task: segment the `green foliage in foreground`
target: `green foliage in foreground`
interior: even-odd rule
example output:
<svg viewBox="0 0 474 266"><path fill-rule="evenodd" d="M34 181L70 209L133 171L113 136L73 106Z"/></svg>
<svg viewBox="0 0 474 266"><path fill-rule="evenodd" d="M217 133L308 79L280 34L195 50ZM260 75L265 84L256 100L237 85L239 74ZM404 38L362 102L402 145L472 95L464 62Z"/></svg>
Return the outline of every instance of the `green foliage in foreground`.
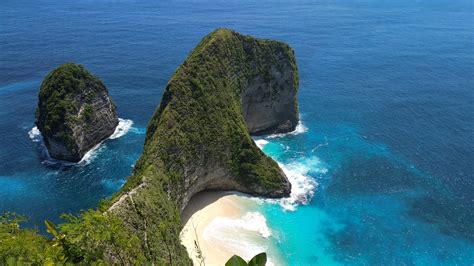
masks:
<svg viewBox="0 0 474 266"><path fill-rule="evenodd" d="M51 238L38 234L37 230L21 228L21 224L27 220L23 217L10 213L4 213L0 218L0 265L7 264L45 265L52 264L106 264L105 254L114 258L118 264L142 264L146 263L146 258L141 255L139 238L125 230L121 220L111 214L104 214L98 211L90 210L78 216L64 214L63 219L67 222L57 227L50 221L44 222Z"/></svg>
<svg viewBox="0 0 474 266"><path fill-rule="evenodd" d="M35 229L21 229L20 224L26 221L25 217L20 216L10 213L5 213L0 216L0 264L13 264L18 263L35 264L39 265L57 262L61 262L64 260L61 248L52 244L52 242L43 236L39 235Z"/></svg>
<svg viewBox="0 0 474 266"><path fill-rule="evenodd" d="M235 255L230 258L226 263L225 266L265 266L267 261L267 257L266 253L260 253L255 256L247 263L244 259L239 256Z"/></svg>
<svg viewBox="0 0 474 266"><path fill-rule="evenodd" d="M139 248L141 245L137 236L131 235L124 230L122 222L113 215L102 213L98 211L90 210L79 215L81 216L65 215L61 218L68 222L58 226L49 221L45 221L46 228L51 238L38 234L37 230L21 228L21 224L26 222L26 217L7 212L0 216L0 265L74 265L78 264L87 265L93 264L98 265L108 264L108 259L104 258L104 254L115 258L115 263L122 265L145 265L148 259L141 255ZM226 262L225 266L265 266L267 259L266 253L260 253L251 259L248 263L236 254Z"/></svg>

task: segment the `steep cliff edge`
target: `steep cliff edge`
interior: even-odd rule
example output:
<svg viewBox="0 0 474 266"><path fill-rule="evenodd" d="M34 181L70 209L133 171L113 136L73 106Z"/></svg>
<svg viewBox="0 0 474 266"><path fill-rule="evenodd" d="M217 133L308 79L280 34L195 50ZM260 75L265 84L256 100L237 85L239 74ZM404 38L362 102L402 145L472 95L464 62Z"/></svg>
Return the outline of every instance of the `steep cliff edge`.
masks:
<svg viewBox="0 0 474 266"><path fill-rule="evenodd" d="M261 152L250 137L250 133L288 132L294 129L298 121L296 97L298 82L297 70L293 50L284 43L244 36L228 29L218 29L205 37L176 71L168 83L160 104L148 125L143 155L136 164L133 174L128 180L121 192L112 200L109 211L122 219L127 227L142 239L144 253L147 259L161 263L188 264L186 252L179 242L180 212L195 193L208 189L241 191L249 194L268 197L282 197L290 195L291 186L283 172L273 160Z"/></svg>
<svg viewBox="0 0 474 266"><path fill-rule="evenodd" d="M80 65L69 63L61 66L51 72L45 77L40 89L38 107L36 111L36 125L41 132L46 146L52 158L74 162L79 162L86 152L111 135L119 123L115 106L111 100L104 84Z"/></svg>
<svg viewBox="0 0 474 266"><path fill-rule="evenodd" d="M298 87L298 75L297 68L293 52L287 45L279 42L267 40L256 40L246 36L240 36L245 54L246 65L248 69L246 84L241 84L242 88L240 96L242 107L242 111L247 127L252 135L256 135L282 133L293 131L297 125L299 120L299 116L296 95Z"/></svg>

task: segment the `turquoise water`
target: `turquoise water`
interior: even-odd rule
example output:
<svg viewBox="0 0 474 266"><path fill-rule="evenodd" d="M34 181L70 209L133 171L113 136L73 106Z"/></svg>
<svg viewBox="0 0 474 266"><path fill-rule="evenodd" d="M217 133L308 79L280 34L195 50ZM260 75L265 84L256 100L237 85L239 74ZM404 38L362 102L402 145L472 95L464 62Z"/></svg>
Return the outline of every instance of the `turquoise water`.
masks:
<svg viewBox="0 0 474 266"><path fill-rule="evenodd" d="M45 218L59 222L59 214L94 207L103 198L109 196L123 185L142 149L146 125L159 101L167 81L174 71L203 36L217 27L229 27L244 33L286 41L295 49L301 78L299 98L302 121L307 130L299 134L265 139L270 142L263 148L297 178L300 197L306 204L285 204L288 210L277 204L265 204L262 208L280 250L291 265L369 264L470 265L474 263L474 97L474 9L472 1L381 1L371 0L233 1L150 1L120 0L51 1L3 0L0 12L0 208L28 215L32 226L41 226ZM83 163L71 166L54 163L45 159L41 145L28 135L34 126L34 113L40 81L51 69L67 61L79 62L103 79L118 107L119 117L134 121L126 135L107 141Z"/></svg>
<svg viewBox="0 0 474 266"><path fill-rule="evenodd" d="M355 129L346 125L320 124L317 129L309 127L307 132L299 135L267 139L269 143L264 147L264 151L290 169L290 180L293 173L302 174L318 182L311 202L307 205L296 205L296 211L289 211L278 204L264 204L261 210L267 218L268 225L273 231L274 239L290 265L334 265L345 264L370 265L374 264L391 265L408 264L425 265L448 264L468 265L474 261L473 245L470 239L470 233L462 230L464 225L468 231L471 224L464 224L469 217L469 212L465 216L447 217L449 210L441 209L445 206L435 206L436 202L425 202L437 189L447 194L434 194L438 198L452 196L439 181L421 171L383 144L371 141ZM425 219L426 215L443 216L444 220L429 221ZM438 208L436 212L427 214L418 212L433 212L431 208ZM423 209L419 209L418 204L425 204Z"/></svg>

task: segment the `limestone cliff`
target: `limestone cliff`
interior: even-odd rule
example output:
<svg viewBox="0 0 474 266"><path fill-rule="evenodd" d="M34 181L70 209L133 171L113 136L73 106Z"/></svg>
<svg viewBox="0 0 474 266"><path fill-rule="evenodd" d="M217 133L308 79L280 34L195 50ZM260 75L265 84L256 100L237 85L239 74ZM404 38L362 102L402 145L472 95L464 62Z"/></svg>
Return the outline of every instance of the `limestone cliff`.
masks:
<svg viewBox="0 0 474 266"><path fill-rule="evenodd" d="M86 152L111 135L118 124L118 119L115 106L111 100L104 83L92 75L83 67L76 64L68 63L61 66L49 73L42 83L39 94L39 101L36 113L36 125L41 132L46 146L52 158L74 162L80 161Z"/></svg>
<svg viewBox="0 0 474 266"><path fill-rule="evenodd" d="M298 78L293 50L284 43L245 36L227 29L218 29L205 37L176 71L168 83L160 104L148 125L143 155L136 164L134 171L122 190L112 201L109 211L121 218L127 227L142 238L144 254L148 259L159 263L188 264L186 252L179 242L180 212L195 193L204 190L233 190L264 197L282 197L290 195L291 186L278 164L258 149L249 134L287 132L294 129L298 121L296 97Z"/></svg>
<svg viewBox="0 0 474 266"><path fill-rule="evenodd" d="M287 45L273 41L253 40L246 37L241 37L245 40L242 45L246 55L250 72L254 74L249 77L246 84L242 84L241 99L242 111L247 127L252 135L257 135L289 132L294 130L298 123L299 119L298 109L296 96L298 85L298 74L295 59L292 51Z"/></svg>

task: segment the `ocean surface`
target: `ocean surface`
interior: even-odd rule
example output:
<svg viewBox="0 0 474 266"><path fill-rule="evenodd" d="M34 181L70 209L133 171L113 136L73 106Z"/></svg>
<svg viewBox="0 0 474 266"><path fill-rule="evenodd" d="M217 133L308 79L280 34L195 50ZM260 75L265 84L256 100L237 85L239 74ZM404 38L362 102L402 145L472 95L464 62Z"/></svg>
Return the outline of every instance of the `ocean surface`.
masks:
<svg viewBox="0 0 474 266"><path fill-rule="evenodd" d="M474 1L413 0L304 0L298 1L236 0L216 1L56 0L3 0L0 9L0 211L12 211L29 216L29 225L43 230L43 219L60 222L59 214L95 207L99 201L120 189L141 153L147 122L158 104L167 80L203 36L218 27L228 27L246 34L285 41L295 49L300 75L299 100L302 124L296 133L255 139L266 153L278 161L290 177L294 188L292 198L278 202L264 202L258 207L272 233L269 237L282 258L281 264L300 265L376 264L381 265L473 265L474 259ZM65 165L48 159L34 125L34 114L40 82L49 71L61 64L70 61L81 63L104 81L118 107L122 131L103 143L78 165Z"/></svg>

